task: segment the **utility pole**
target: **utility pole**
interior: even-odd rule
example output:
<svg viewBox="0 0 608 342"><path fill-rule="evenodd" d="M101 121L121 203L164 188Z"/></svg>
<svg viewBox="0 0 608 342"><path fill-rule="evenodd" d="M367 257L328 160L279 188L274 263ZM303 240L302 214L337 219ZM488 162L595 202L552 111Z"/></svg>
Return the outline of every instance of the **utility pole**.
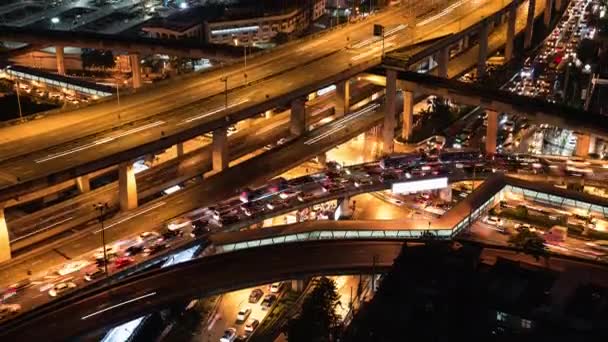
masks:
<svg viewBox="0 0 608 342"><path fill-rule="evenodd" d="M20 121L23 122L22 108L20 98L19 82L17 78L16 77L16 82L15 84L16 88L16 92L18 105L18 109L19 113Z"/></svg>
<svg viewBox="0 0 608 342"><path fill-rule="evenodd" d="M224 84L225 104L225 109L229 108L228 107L228 77L226 76L220 79Z"/></svg>
<svg viewBox="0 0 608 342"><path fill-rule="evenodd" d="M108 277L108 265L107 267L108 262L106 246L104 223L105 213L106 215L110 205L106 202L100 202L92 205L100 213L99 218L101 226L101 231L102 243L104 262L104 268L105 276Z"/></svg>

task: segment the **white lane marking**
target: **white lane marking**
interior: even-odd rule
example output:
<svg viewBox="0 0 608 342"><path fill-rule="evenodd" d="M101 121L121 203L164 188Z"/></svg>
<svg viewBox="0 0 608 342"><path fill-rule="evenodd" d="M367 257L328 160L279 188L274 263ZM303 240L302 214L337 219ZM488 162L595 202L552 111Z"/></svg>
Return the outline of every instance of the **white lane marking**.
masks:
<svg viewBox="0 0 608 342"><path fill-rule="evenodd" d="M124 222L153 210L158 208L166 204L166 202L159 202L152 206L131 215L123 218L106 226L104 226L103 230L106 230ZM95 231L92 233L96 234L102 231L102 229L100 229Z"/></svg>
<svg viewBox="0 0 608 342"><path fill-rule="evenodd" d="M85 320L89 318L97 315L110 310L120 307L133 302L138 301L142 299L156 295L156 292L152 292L147 294L122 302L92 313L81 317L81 320Z"/></svg>
<svg viewBox="0 0 608 342"><path fill-rule="evenodd" d="M442 11L428 18L421 21L416 24L417 27L426 25L427 24L448 14L455 9L460 6L471 0L461 0L449 6Z"/></svg>
<svg viewBox="0 0 608 342"><path fill-rule="evenodd" d="M19 241L28 237L39 233L66 222L71 220L75 217L71 216L69 217L64 219L56 222L43 228L37 230L9 241L12 243Z"/></svg>
<svg viewBox="0 0 608 342"><path fill-rule="evenodd" d="M316 143L330 136L346 127L347 123L360 117L380 107L380 104L372 104L358 111L330 124L331 128L327 131L320 134L305 141L304 144L311 145Z"/></svg>
<svg viewBox="0 0 608 342"><path fill-rule="evenodd" d="M35 160L36 163L42 163L54 159L95 147L115 140L123 137L165 124L165 121L160 120L158 121L134 128L118 134L100 139L77 147L60 152L52 154L50 154L45 157Z"/></svg>
<svg viewBox="0 0 608 342"><path fill-rule="evenodd" d="M230 104L226 107L224 106L216 108L208 112L190 117L183 120L178 124L180 125L186 124L188 123L199 120L212 115L231 108L239 105L249 101L249 99L240 99L235 102L231 104Z"/></svg>

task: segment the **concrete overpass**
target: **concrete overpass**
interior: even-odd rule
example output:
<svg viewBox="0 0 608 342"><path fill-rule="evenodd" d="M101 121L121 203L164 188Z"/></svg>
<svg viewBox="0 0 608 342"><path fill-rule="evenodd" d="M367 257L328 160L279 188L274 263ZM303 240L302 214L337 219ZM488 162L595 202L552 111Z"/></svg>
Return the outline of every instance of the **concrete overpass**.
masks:
<svg viewBox="0 0 608 342"><path fill-rule="evenodd" d="M120 134L107 134L99 140L99 133L77 141L62 134L52 134L56 141L66 140L66 144L31 153L32 149L22 150L27 156L15 151L7 151L3 158L1 180L4 200L26 193L32 189L44 187L89 173L95 170L159 150L209 131L216 131L219 145L223 140L221 132L225 126L280 105L289 105L298 106L299 99L311 92L324 86L341 82L380 62L376 56L377 52L364 58L354 60L352 54L359 52L350 50L331 54L330 59L335 59L341 63L333 63L324 58L267 80L262 80L254 85L250 82L246 82L246 86L231 93L230 97L247 101L246 105L239 101L232 101L227 110L221 110L225 100L223 94L213 97L213 100L190 104L187 108L177 111L168 110L165 114L177 120L141 120L137 122L138 128L133 128L133 122L124 123ZM445 26L423 27L419 30L426 33L430 38L454 26L453 22L441 18L440 22L446 22ZM280 89L278 94L263 94L246 90L262 86L266 89ZM478 18L465 14L464 23L458 24L465 27L470 21L474 23ZM487 5L479 11L495 13L495 5ZM148 134L142 134L136 139L132 136L133 130L141 131L145 130ZM119 114L121 121L129 121L124 109ZM31 140L30 144L37 145L43 140L42 133L38 139ZM88 133L97 132L102 125L94 125L91 121L87 126L95 126L95 130ZM125 140L138 140L133 144ZM141 114L142 109L132 108ZM41 119L35 124L41 124L45 119ZM209 107L217 109L207 112ZM75 132L71 129L69 137ZM426 36L422 32L418 37ZM285 84L294 84L286 88ZM87 132L86 128L78 132ZM339 71L333 71L337 66ZM123 134L129 134L128 139ZM117 133L115 127L112 132Z"/></svg>
<svg viewBox="0 0 608 342"><path fill-rule="evenodd" d="M128 176L129 174L128 165L124 165L124 163L123 162L123 166L121 169L121 175L125 175L122 179L126 178L126 179L122 184L128 188L128 186L129 182L133 182L128 180L133 178L130 177L132 176ZM129 195L130 191L121 191L125 196L130 197L125 200L128 202L128 201L133 201L128 199L131 198L133 198L133 195ZM44 182L40 183L43 187L47 185L47 182ZM154 150L157 148L156 145L159 145L157 144L156 143L155 147L151 149ZM309 90L306 90L306 91L302 93L306 94ZM171 147L172 144L167 145ZM220 158L220 160L224 159L226 158ZM296 101L297 104L300 101ZM295 130L298 130L297 126ZM161 140L161 144L164 143ZM301 133L301 128L300 131L299 133ZM292 103L293 107L294 103ZM198 133L194 135L198 135ZM221 154L224 153L223 151ZM162 130L161 133L163 133ZM66 177L69 178L71 177Z"/></svg>

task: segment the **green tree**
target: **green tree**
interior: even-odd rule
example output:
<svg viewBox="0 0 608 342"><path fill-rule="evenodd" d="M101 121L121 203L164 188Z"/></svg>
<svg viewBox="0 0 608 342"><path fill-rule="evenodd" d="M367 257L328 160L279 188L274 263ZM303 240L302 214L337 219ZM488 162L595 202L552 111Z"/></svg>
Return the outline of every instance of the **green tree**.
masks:
<svg viewBox="0 0 608 342"><path fill-rule="evenodd" d="M528 210L526 206L520 205L519 205L515 208L515 212L514 213L517 218L522 219L523 219L527 218L528 214Z"/></svg>
<svg viewBox="0 0 608 342"><path fill-rule="evenodd" d="M328 278L322 277L311 293L303 302L301 312L298 317L291 320L288 324L288 338L290 342L321 342L332 341L339 329L340 317L336 312L336 305L340 305L339 298L336 287L335 282Z"/></svg>
<svg viewBox="0 0 608 342"><path fill-rule="evenodd" d="M82 65L84 69L95 67L104 69L111 68L115 67L115 60L112 51L108 51L91 49L83 49L81 55Z"/></svg>
<svg viewBox="0 0 608 342"><path fill-rule="evenodd" d="M545 242L542 236L535 232L530 231L530 229L526 228L521 228L517 233L509 238L508 244L514 247L521 249L524 253L532 256L538 261L542 256L547 260L549 256L547 247L545 246Z"/></svg>

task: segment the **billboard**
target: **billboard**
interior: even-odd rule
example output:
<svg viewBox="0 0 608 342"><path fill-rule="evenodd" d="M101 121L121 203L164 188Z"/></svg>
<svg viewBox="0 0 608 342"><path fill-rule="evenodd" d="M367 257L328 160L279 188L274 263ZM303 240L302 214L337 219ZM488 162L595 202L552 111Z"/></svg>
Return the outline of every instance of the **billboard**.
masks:
<svg viewBox="0 0 608 342"><path fill-rule="evenodd" d="M438 178L420 180L416 180L408 181L404 182L394 183L391 190L393 193L397 193L401 194L406 193L412 193L421 191L432 190L440 189L448 187L448 177L442 177Z"/></svg>

